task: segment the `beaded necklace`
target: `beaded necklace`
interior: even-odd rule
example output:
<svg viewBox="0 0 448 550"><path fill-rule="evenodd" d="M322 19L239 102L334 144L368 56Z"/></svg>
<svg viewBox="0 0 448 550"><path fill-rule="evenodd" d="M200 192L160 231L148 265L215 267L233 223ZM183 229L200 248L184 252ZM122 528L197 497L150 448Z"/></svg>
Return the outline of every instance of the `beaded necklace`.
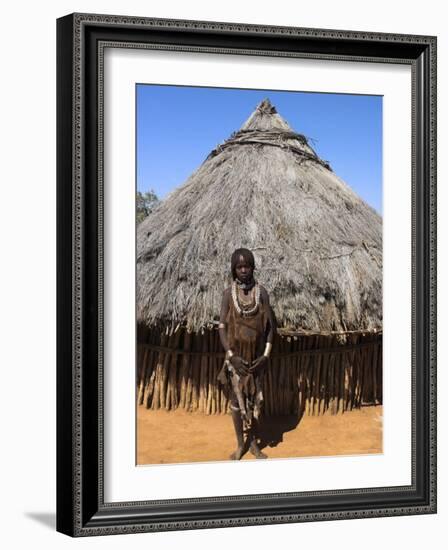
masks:
<svg viewBox="0 0 448 550"><path fill-rule="evenodd" d="M234 306L239 315L244 317L254 315L257 311L259 307L260 301L260 288L257 282L251 291L254 295L255 299L255 303L253 307L249 309L243 309L238 298L238 289L236 281L233 281L231 289L231 293L233 301Z"/></svg>

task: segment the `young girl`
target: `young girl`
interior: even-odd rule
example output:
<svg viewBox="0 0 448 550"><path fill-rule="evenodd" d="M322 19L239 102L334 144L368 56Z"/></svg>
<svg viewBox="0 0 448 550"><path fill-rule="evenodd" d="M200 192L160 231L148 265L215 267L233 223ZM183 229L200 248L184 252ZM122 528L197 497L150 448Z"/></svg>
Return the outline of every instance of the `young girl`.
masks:
<svg viewBox="0 0 448 550"><path fill-rule="evenodd" d="M258 284L254 278L255 262L252 252L241 247L232 254L231 260L232 286L224 291L222 300L219 329L221 342L226 353L225 362L217 379L229 389L231 403L230 407L237 440L237 448L230 458L238 461L248 449L257 458L268 458L259 448L258 439L258 422L263 401L261 380L267 366L275 331L275 317L269 302L268 294L265 288Z"/></svg>

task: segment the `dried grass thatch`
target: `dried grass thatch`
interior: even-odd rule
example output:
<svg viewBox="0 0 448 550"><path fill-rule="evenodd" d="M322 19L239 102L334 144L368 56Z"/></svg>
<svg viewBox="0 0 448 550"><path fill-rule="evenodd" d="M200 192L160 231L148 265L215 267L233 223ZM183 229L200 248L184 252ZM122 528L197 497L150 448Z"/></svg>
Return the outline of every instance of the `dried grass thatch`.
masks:
<svg viewBox="0 0 448 550"><path fill-rule="evenodd" d="M223 288L228 284L230 254L234 249L243 246L254 251L260 281L268 290L280 326L317 331L374 330L382 328L382 218L334 174L327 163L319 159L305 137L294 132L268 100L263 100L238 132L216 148L182 186L171 193L137 229L137 319L147 326L184 323L190 330L197 331L218 317Z"/></svg>

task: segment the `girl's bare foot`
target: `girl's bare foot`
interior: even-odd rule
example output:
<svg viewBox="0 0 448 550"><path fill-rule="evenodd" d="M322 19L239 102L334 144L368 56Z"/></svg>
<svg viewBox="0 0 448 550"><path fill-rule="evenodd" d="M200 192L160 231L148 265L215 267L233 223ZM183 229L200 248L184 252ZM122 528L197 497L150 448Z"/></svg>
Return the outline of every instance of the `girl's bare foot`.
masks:
<svg viewBox="0 0 448 550"><path fill-rule="evenodd" d="M256 441L252 441L250 446L250 450L251 454L255 456L255 458L260 459L266 459L269 457L259 449L258 444Z"/></svg>
<svg viewBox="0 0 448 550"><path fill-rule="evenodd" d="M244 447L239 446L230 456L230 460L240 460L245 452Z"/></svg>

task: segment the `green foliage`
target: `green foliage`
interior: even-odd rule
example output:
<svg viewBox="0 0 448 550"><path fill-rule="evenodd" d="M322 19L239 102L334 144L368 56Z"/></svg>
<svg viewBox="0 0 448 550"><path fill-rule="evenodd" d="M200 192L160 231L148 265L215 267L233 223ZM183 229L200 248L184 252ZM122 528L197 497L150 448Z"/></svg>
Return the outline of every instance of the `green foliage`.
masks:
<svg viewBox="0 0 448 550"><path fill-rule="evenodd" d="M143 193L137 190L136 201L136 214L137 224L144 220L153 210L159 202L159 200L157 196L153 190L150 190Z"/></svg>

